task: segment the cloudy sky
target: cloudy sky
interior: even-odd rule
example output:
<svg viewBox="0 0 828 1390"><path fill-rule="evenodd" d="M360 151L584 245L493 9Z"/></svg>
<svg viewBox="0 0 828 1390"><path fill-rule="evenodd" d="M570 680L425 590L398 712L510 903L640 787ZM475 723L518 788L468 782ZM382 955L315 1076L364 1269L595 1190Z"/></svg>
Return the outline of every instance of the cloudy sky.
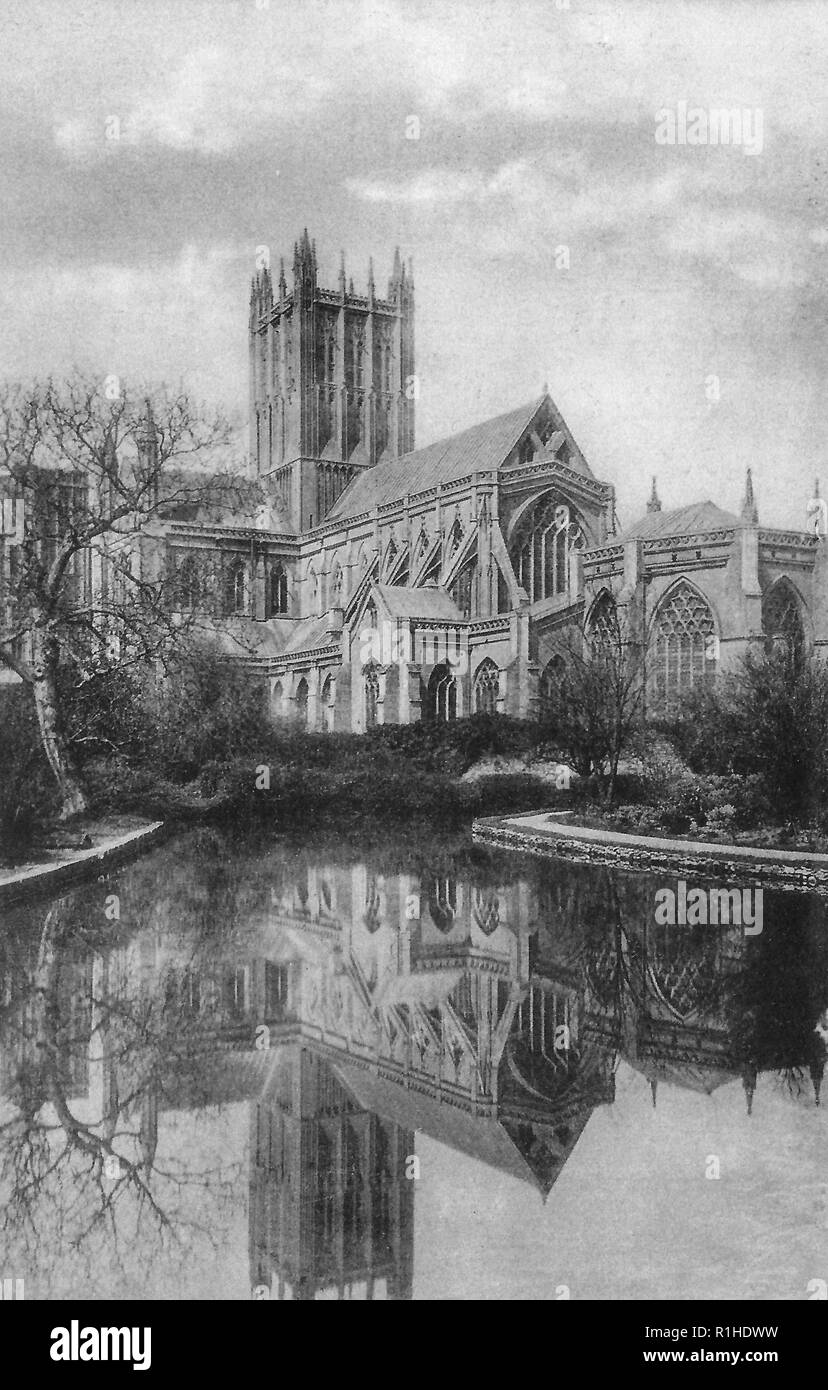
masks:
<svg viewBox="0 0 828 1390"><path fill-rule="evenodd" d="M622 522L640 513L654 472L666 507L707 496L737 508L747 465L753 465L764 523L800 525L817 474L828 493L828 152L828 7L820 0L637 3L633 0L329 0L0 0L0 364L14 378L80 365L101 373L186 381L199 395L245 409L247 293L257 245L291 256L294 240L307 223L330 285L343 247L358 290L364 285L370 253L382 287L397 243L415 260L420 444L550 390L598 476L616 483ZM761 124L761 148L656 141L657 115L681 105L704 112L739 109Z"/></svg>

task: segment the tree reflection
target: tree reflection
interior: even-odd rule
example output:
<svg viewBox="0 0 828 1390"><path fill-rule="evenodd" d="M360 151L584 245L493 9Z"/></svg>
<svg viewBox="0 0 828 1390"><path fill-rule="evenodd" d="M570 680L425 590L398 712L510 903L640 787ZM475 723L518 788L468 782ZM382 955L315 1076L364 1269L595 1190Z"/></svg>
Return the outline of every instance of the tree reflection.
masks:
<svg viewBox="0 0 828 1390"><path fill-rule="evenodd" d="M72 1251L85 1280L106 1284L111 1263L135 1273L137 1264L166 1251L185 1261L195 1248L218 1248L221 1209L237 1206L242 1163L209 1153L201 1163L190 1150L176 1154L174 1144L158 1152L158 1115L166 1105L203 1106L211 1104L208 1019L188 1017L170 983L171 971L160 979L126 967L126 952L108 949L89 929L77 928L77 902L65 897L45 911L37 938L20 935L5 946L5 990L0 1029L3 1063L3 1108L0 1126L0 1224L7 1263L13 1256L27 1267ZM107 1264L95 1266L105 1248Z"/></svg>

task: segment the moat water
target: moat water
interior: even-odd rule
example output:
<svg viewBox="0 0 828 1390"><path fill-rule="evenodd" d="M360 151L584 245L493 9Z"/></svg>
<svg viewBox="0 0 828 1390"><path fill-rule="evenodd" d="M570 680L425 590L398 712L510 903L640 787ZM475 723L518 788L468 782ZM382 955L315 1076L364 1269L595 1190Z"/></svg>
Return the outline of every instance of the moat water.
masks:
<svg viewBox="0 0 828 1390"><path fill-rule="evenodd" d="M828 1281L828 1113L818 1103L828 1036L828 905L817 896L765 891L762 928L657 926L653 903L671 879L544 861L427 837L354 849L348 842L288 843L198 830L168 843L117 874L56 899L4 913L0 947L0 1277L25 1280L25 1298L809 1299Z"/></svg>

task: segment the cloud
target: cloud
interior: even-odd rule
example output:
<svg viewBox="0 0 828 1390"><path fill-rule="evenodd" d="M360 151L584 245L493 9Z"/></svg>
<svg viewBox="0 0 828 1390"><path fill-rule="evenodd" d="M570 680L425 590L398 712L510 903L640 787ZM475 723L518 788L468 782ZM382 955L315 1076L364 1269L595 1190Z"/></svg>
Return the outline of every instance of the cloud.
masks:
<svg viewBox="0 0 828 1390"><path fill-rule="evenodd" d="M243 293L248 248L234 243L190 244L183 245L174 260L142 266L114 261L97 263L92 274L84 265L33 266L27 270L0 275L0 356L8 362L14 358L20 378L79 367L83 370L173 383L186 380L217 401L235 403L243 392L246 373Z"/></svg>

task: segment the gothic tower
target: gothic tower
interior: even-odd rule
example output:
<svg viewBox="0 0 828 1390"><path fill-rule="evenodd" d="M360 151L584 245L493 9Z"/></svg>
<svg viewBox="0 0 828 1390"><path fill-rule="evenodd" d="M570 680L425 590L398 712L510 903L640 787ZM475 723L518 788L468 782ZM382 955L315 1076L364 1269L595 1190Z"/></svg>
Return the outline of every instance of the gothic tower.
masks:
<svg viewBox="0 0 828 1390"><path fill-rule="evenodd" d="M414 449L414 287L412 270L403 266L397 249L386 299L377 298L371 261L366 295L355 295L352 280L346 289L344 255L341 260L337 290L322 289L318 283L316 248L306 230L294 249L292 287L288 291L283 261L275 287L267 264L257 271L251 286L249 332L250 362L250 448L259 476L270 476L283 495L296 531L305 531L321 523L348 481L360 470Z"/></svg>

